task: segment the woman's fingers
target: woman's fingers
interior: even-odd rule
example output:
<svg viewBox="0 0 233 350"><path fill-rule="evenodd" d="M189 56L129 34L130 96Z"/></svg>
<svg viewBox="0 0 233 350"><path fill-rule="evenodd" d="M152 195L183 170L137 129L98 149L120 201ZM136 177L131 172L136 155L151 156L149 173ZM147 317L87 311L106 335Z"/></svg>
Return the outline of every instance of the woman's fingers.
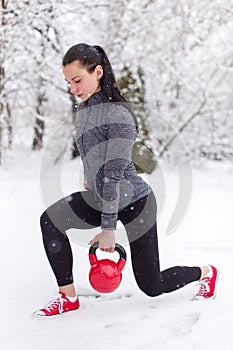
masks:
<svg viewBox="0 0 233 350"><path fill-rule="evenodd" d="M109 248L101 247L99 245L99 249L103 251L111 253L114 252L115 249L113 247Z"/></svg>
<svg viewBox="0 0 233 350"><path fill-rule="evenodd" d="M103 251L112 253L115 249L115 239L114 232L111 230L103 230L103 231L95 236L89 243L91 245L95 243L97 240L99 243L99 249Z"/></svg>

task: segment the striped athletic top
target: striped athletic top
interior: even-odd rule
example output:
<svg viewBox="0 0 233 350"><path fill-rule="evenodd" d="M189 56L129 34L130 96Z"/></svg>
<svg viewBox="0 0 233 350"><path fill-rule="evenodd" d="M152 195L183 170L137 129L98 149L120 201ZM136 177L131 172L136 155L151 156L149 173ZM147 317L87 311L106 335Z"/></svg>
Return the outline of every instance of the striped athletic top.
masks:
<svg viewBox="0 0 233 350"><path fill-rule="evenodd" d="M101 211L101 228L115 230L117 223L118 211L147 195L151 190L150 188L137 173L134 165L132 161L132 150L133 144L136 138L136 128L134 120L130 112L119 103L110 103L101 91L91 96L90 98L79 105L77 114L78 122L76 136L76 143L82 159L84 171L84 177L87 182L89 190L93 191L98 205Z"/></svg>

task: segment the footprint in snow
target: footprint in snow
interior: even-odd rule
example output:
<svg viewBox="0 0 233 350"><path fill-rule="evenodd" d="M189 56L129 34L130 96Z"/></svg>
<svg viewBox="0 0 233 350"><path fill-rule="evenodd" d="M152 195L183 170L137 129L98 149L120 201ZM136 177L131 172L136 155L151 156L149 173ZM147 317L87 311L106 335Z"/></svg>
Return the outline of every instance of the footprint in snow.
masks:
<svg viewBox="0 0 233 350"><path fill-rule="evenodd" d="M199 321L200 315L199 313L195 313L195 314L181 316L181 317L171 320L169 320L161 326L163 328L170 331L173 334L177 336L180 336L185 335L192 332L192 329L197 322Z"/></svg>

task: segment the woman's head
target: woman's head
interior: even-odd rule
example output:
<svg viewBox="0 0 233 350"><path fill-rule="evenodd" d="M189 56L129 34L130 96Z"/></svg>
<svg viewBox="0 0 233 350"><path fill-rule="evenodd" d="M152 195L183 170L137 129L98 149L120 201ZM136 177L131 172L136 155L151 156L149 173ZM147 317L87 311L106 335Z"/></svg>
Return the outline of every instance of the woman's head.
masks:
<svg viewBox="0 0 233 350"><path fill-rule="evenodd" d="M62 62L63 66L63 72L67 81L70 85L71 92L84 101L86 100L97 91L101 90L100 80L103 75L103 68L101 64L100 56L96 49L86 44L79 44L70 48L65 55Z"/></svg>
<svg viewBox="0 0 233 350"><path fill-rule="evenodd" d="M93 46L83 43L72 46L69 50L68 50L64 57L62 62L63 66L63 71L66 78L71 85L71 91L83 99L75 89L78 85L82 83L83 75L84 75L85 82L90 83L92 88L89 94L89 98L93 93L93 89L94 91L96 87L96 91L102 90L102 91L110 101L115 102L122 102L122 99L119 100L120 91L117 85L116 81L111 65L105 52L100 46ZM75 72L77 76L81 76L81 80L73 80ZM93 80L96 80L97 83L92 86ZM85 79L88 77L94 78L90 80Z"/></svg>
<svg viewBox="0 0 233 350"><path fill-rule="evenodd" d="M95 93L101 90L108 102L119 102L125 106L132 114L135 120L136 126L137 124L136 119L127 102L121 94L114 75L111 65L105 52L100 46L92 46L84 43L80 43L71 47L66 53L62 62L64 75L66 79L71 86L71 92L73 93L84 101L86 100Z"/></svg>

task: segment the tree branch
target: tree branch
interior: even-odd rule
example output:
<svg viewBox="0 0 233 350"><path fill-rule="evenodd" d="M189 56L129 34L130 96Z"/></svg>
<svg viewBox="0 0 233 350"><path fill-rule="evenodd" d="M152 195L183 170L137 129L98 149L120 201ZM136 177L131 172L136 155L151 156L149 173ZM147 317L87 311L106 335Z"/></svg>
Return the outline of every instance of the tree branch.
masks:
<svg viewBox="0 0 233 350"><path fill-rule="evenodd" d="M201 112L206 103L206 99L204 98L201 103L199 107L196 112L189 117L178 129L169 139L164 145L162 151L161 150L157 158L161 158L163 155L168 149L174 141L178 136L181 132L182 133L185 128L194 120L196 116L198 116Z"/></svg>

